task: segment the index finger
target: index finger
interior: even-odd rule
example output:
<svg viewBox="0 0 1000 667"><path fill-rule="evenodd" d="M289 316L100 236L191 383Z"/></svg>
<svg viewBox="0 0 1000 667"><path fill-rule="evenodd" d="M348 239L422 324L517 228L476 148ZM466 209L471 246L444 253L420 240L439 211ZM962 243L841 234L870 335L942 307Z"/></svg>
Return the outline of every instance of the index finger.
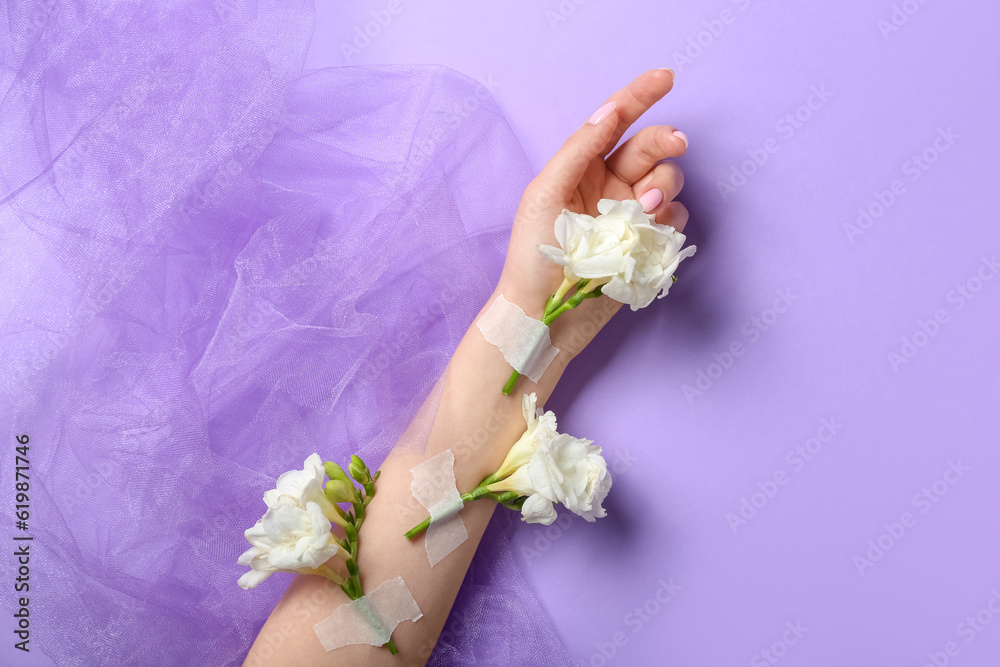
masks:
<svg viewBox="0 0 1000 667"><path fill-rule="evenodd" d="M673 70L666 68L644 72L627 86L610 97L587 122L571 135L540 173L537 180L549 183L551 187L563 190L571 190L576 188L580 180L595 158L604 159L612 151L629 127L672 88L674 77Z"/></svg>
<svg viewBox="0 0 1000 667"><path fill-rule="evenodd" d="M608 98L608 102L615 102L618 115L618 123L610 141L602 152L602 156L606 157L614 148L632 124L636 121L654 104L665 96L672 88L674 80L674 71L668 68L648 70L634 79L631 83Z"/></svg>

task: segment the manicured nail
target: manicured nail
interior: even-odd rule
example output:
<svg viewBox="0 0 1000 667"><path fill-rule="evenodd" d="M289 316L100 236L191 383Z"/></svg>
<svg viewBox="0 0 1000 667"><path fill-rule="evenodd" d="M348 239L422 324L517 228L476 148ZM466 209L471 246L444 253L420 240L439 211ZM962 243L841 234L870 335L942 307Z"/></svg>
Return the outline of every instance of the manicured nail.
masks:
<svg viewBox="0 0 1000 667"><path fill-rule="evenodd" d="M656 208L663 200L663 192L657 188L653 188L644 193L638 200L641 204L644 212L649 212Z"/></svg>
<svg viewBox="0 0 1000 667"><path fill-rule="evenodd" d="M612 101L605 104L598 109L589 120L588 122L595 125L599 123L614 111L617 105L615 101Z"/></svg>
<svg viewBox="0 0 1000 667"><path fill-rule="evenodd" d="M683 132L679 130L674 130L673 134L681 139L684 142L686 149L689 145L689 141L687 135Z"/></svg>

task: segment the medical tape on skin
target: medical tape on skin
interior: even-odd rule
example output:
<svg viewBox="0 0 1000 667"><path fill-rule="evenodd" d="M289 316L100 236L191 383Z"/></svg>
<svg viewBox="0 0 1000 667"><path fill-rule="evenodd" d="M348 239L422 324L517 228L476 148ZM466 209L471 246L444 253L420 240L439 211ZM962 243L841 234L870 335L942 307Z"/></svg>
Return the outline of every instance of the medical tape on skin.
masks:
<svg viewBox="0 0 1000 667"><path fill-rule="evenodd" d="M551 362L560 351L552 345L548 326L541 321L531 318L518 306L508 301L500 294L478 321L477 325L487 342L497 347L511 366L534 382L538 382Z"/></svg>
<svg viewBox="0 0 1000 667"><path fill-rule="evenodd" d="M352 644L366 644L374 646L381 646L388 642L396 626L404 620L416 621L423 615L402 578L398 576L381 584L376 589L358 599L340 606L327 618L314 625L314 631L326 651Z"/></svg>
<svg viewBox="0 0 1000 667"><path fill-rule="evenodd" d="M454 470L455 456L450 448L411 468L414 478L411 483L412 494L430 513L430 523L424 539L425 547L430 564L433 567L469 538L463 520L458 513L464 504L458 491Z"/></svg>

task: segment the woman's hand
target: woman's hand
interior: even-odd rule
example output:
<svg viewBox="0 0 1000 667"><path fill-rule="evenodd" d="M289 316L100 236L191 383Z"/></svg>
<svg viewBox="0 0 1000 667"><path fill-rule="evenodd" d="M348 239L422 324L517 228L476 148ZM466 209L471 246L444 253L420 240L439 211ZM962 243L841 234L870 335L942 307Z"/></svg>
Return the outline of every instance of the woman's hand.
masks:
<svg viewBox="0 0 1000 667"><path fill-rule="evenodd" d="M672 70L660 69L645 72L610 98L565 143L525 191L516 216L499 290L533 317L540 319L547 299L559 286L563 278L563 267L543 258L537 249L540 244L556 245L553 222L563 209L597 216L597 202L602 198L640 200L646 211L655 215L656 221L683 231L689 213L681 203L673 201L683 185L683 173L675 163L662 159L684 155L688 141L684 134L667 125L645 127L615 149L622 136L649 108L671 90L674 78ZM553 343L574 357L622 305L603 296L585 301L577 308L566 313L552 324Z"/></svg>
<svg viewBox="0 0 1000 667"><path fill-rule="evenodd" d="M393 657L385 649L354 644L327 653L315 637L313 626L349 600L340 589L320 577L300 575L294 580L262 629L247 658L247 665L423 665L432 651L495 506L492 502L471 503L461 513L470 539L431 569L422 540L407 542L402 535L427 515L423 507L414 507L411 491L412 467L447 448L454 453L456 486L469 490L498 468L525 428L520 394L535 391L541 406L552 392L566 364L597 332L621 305L604 296L587 300L552 323L552 338L562 351L537 384L523 377L514 396L504 396L499 390L512 371L506 360L473 324L458 345L442 381L429 396L422 415L403 436L410 443L425 443L423 447L398 446L380 467L379 492L372 500L359 539L365 544L358 557L366 592L380 583L401 575L424 615L418 623L402 623L392 634L401 654ZM600 198L640 199L656 214L657 221L681 229L688 218L684 207L671 201L682 187L681 171L672 163L658 163L664 158L684 155L686 141L669 126L648 127L610 153L630 125L672 88L673 72L659 69L645 73L616 95L588 122L578 129L525 191L514 224L507 260L498 289L532 316L540 319L548 296L562 283L562 267L542 258L537 245L555 243L553 223L563 208L594 214Z"/></svg>

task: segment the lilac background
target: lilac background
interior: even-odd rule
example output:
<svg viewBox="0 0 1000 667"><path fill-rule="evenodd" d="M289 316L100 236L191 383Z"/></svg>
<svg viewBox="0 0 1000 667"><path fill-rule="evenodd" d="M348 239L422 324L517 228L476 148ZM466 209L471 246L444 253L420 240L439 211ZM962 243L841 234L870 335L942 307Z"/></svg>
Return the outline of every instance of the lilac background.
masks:
<svg viewBox="0 0 1000 667"><path fill-rule="evenodd" d="M758 652L781 640L788 621L809 628L779 661L788 665L922 665L953 640L958 650L950 665L1000 665L1000 618L970 636L957 627L1000 590L996 413L1000 365L996 348L1000 279L989 280L961 309L949 294L999 251L996 111L999 56L994 33L1000 10L989 2L926 3L885 38L877 22L892 20L893 2L618 2L384 2L318 3L318 21L307 67L376 63L442 63L488 83L537 172L565 137L612 93L646 68L670 66L678 72L675 89L644 121L673 124L691 136L682 200L691 211L690 237L699 247L669 298L638 314L622 312L572 368L550 403L568 432L593 438L611 454L628 452L615 479L609 519L592 526L519 527L515 540L523 565L570 651L581 664L771 665ZM906 511L916 520L882 558L860 574L854 560ZM716 185L772 137L778 150L725 201ZM734 533L726 518L780 470L788 475L773 497ZM845 228L898 178L905 191L853 241ZM940 309L949 317L911 360L894 368L888 359ZM933 145L941 127L959 136L916 181L903 164ZM808 101L814 86L833 93L791 136L776 123ZM843 426L810 460L797 465L785 456L817 435L824 418ZM952 461L969 468L937 503L913 498L942 477ZM644 619L634 613L670 578L681 590ZM380 15L385 26L369 25L370 42L346 56L343 48ZM745 350L726 370L709 366L735 342ZM718 376L702 395L684 396L701 371ZM784 314L767 313L781 289L792 295ZM716 37L705 31L727 9L732 20ZM676 57L700 37L703 47L686 63Z"/></svg>
<svg viewBox="0 0 1000 667"><path fill-rule="evenodd" d="M990 280L961 308L948 295L1000 249L995 223L998 137L992 103L1000 64L994 33L1000 10L985 3L927 3L885 39L877 23L892 16L892 2L794 3L761 2L513 2L484 4L384 1L349 3L317 2L318 19L307 67L378 63L441 63L486 82L538 171L567 135L611 93L648 67L671 66L678 71L676 90L645 118L682 128L692 139L681 200L691 209L690 237L700 247L668 299L641 313L621 313L572 368L550 403L565 430L603 444L616 471L609 518L595 525L518 526L514 540L521 564L569 650L581 664L771 665L757 653L780 641L789 621L809 629L780 661L782 665L923 664L951 640L959 650L949 665L996 665L1000 654L1000 618L966 641L958 625L984 607L1000 584L997 545L996 331L1000 280ZM862 577L854 560L907 511L916 522ZM905 190L865 233L850 238L844 228L898 179ZM787 473L786 483L735 533L726 518L779 472ZM911 360L895 369L888 359L940 309L949 317ZM779 149L724 201L716 185L765 144ZM915 181L903 164L933 144L939 128L950 128L959 138ZM924 514L913 499L959 460L969 470ZM785 458L830 419L843 426L801 469ZM823 87L833 95L789 136L777 124ZM378 17L386 24L356 53L345 55L342 47ZM701 372L717 376L701 395L684 394ZM662 579L681 587L666 605L654 601ZM779 316L768 310L782 289L795 298ZM736 342L745 351L725 369L716 362ZM675 57L700 37L703 46L685 63ZM16 664L49 664L36 652ZM752 318L772 322L764 332Z"/></svg>

